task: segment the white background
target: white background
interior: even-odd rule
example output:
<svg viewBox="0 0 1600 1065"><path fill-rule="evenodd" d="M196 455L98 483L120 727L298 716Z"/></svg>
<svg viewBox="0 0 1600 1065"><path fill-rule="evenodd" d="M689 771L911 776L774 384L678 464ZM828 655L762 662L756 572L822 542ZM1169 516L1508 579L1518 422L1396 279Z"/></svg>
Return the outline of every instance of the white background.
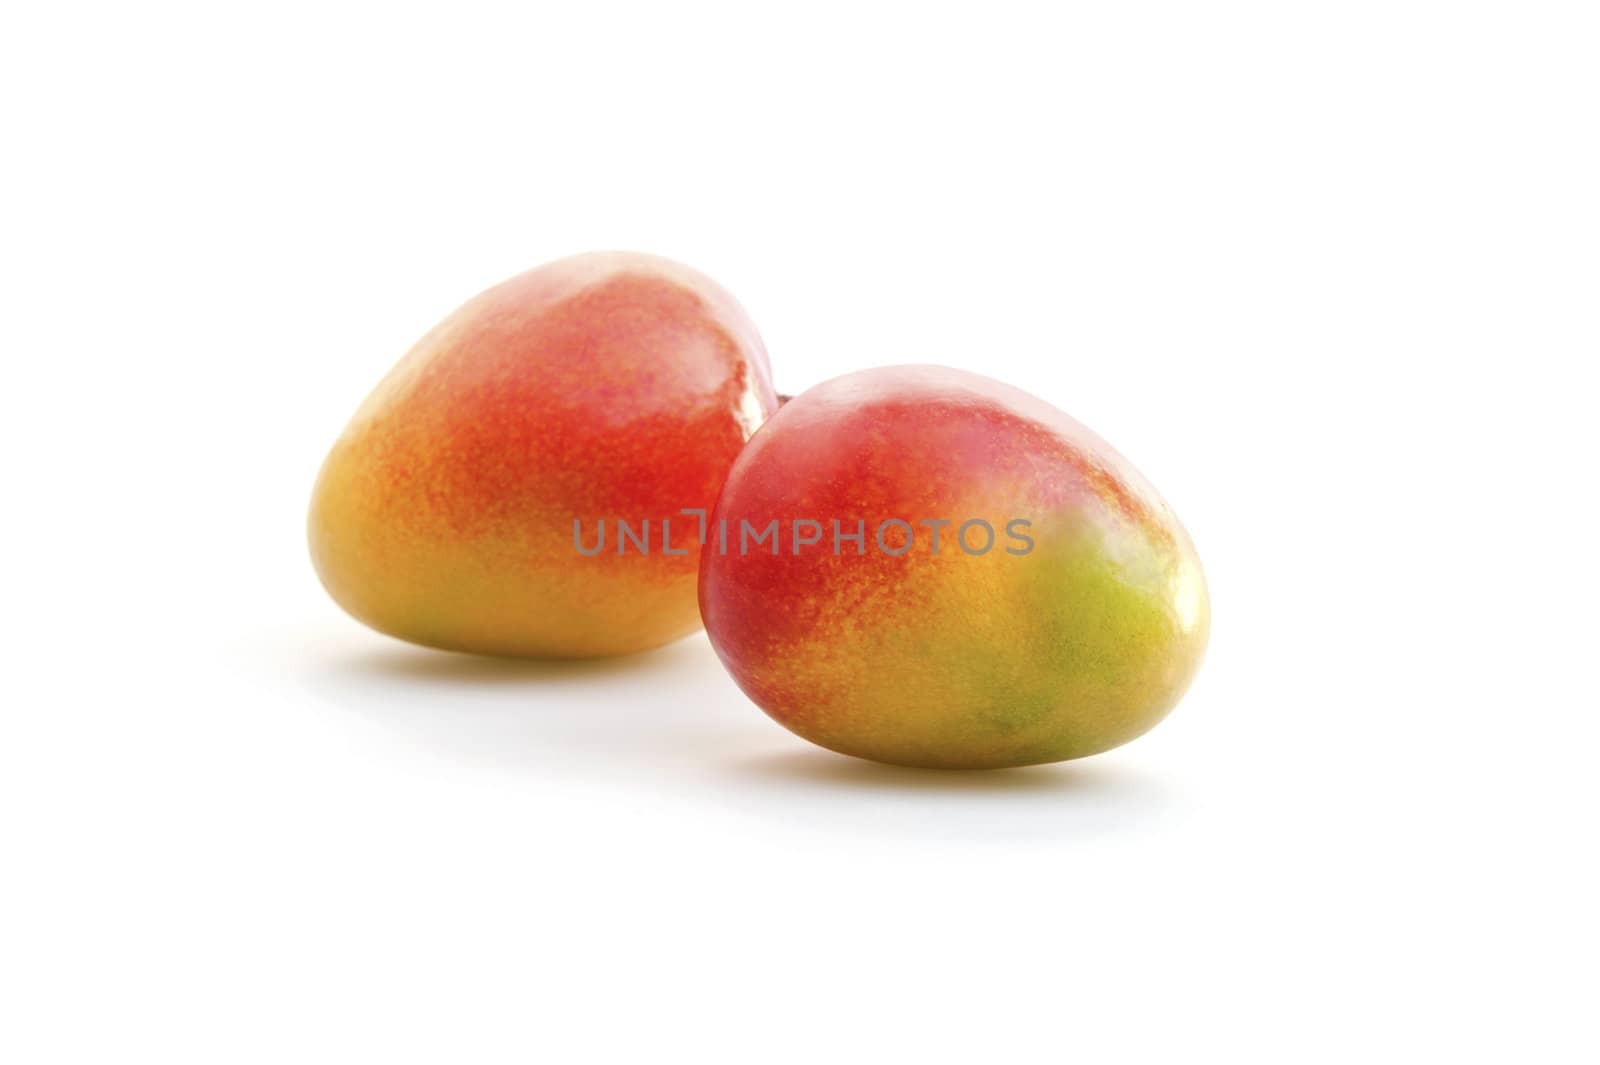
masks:
<svg viewBox="0 0 1600 1065"><path fill-rule="evenodd" d="M1600 350L1600 40L1591 3L1142 3L1099 4L355 5L14 4L0 20L0 315L7 564L0 781L0 1058L21 1062L981 1061L1594 1061L1597 1048L1595 359ZM323 596L304 553L304 512L320 459L360 399L418 335L472 293L545 259L610 246L649 250L695 264L735 292L763 330L784 392L866 365L925 360L977 370L1032 390L1095 428L1144 470L1184 518L1207 566L1216 614L1209 658L1186 702L1145 739L1083 763L965 777L877 767L809 748L745 701L699 637L635 660L582 667L487 662L415 650L363 630Z"/></svg>

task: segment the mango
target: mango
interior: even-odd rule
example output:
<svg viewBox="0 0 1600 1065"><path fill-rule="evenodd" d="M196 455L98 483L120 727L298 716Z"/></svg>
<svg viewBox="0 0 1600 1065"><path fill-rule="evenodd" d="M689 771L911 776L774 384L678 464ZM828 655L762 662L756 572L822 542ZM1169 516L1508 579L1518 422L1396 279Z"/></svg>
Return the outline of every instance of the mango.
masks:
<svg viewBox="0 0 1600 1065"><path fill-rule="evenodd" d="M1195 547L1175 514L1132 465L1095 434L1056 408L1020 390L971 373L933 366L895 366L862 371L828 381L787 402L755 435L734 463L712 514L700 571L699 604L713 648L742 690L767 714L800 736L834 751L887 763L938 768L993 768L1052 762L1095 754L1131 740L1159 722L1183 695L1201 663L1209 632L1209 595Z"/></svg>
<svg viewBox="0 0 1600 1065"><path fill-rule="evenodd" d="M666 259L630 252L602 252L562 259L524 273L474 297L423 337L371 393L334 444L315 483L308 524L311 557L326 591L352 616L381 632L425 646L492 655L550 657L615 656L658 646L697 630L698 520L681 511L710 508L740 448L777 407L768 357L751 319L727 292L701 273ZM581 522L590 546L601 525L620 519L654 524L652 550L579 552L574 522Z"/></svg>

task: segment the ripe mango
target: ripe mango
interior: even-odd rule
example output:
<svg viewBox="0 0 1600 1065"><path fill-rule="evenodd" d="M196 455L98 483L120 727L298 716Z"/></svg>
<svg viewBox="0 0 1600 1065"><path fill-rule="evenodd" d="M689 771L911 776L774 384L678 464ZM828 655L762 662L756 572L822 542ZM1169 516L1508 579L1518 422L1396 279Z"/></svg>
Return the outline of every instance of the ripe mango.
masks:
<svg viewBox="0 0 1600 1065"><path fill-rule="evenodd" d="M974 374L933 366L898 366L856 372L819 385L786 403L753 438L733 465L712 516L700 574L700 603L710 642L740 687L766 713L802 737L836 751L888 763L943 768L1007 767L1082 757L1122 744L1157 724L1182 696L1200 664L1209 632L1208 590L1193 544L1174 513L1145 479L1104 441L1062 412L1022 391Z"/></svg>
<svg viewBox="0 0 1600 1065"><path fill-rule="evenodd" d="M661 645L697 629L698 522L681 510L710 507L741 446L777 407L768 358L753 323L730 295L703 274L663 258L609 251L558 260L510 279L465 303L418 342L359 408L322 465L309 510L309 541L314 566L328 592L350 614L381 632L427 646L494 655L562 657L617 655ZM574 521L592 530L620 519L653 524L654 550L585 555L574 549ZM662 522L671 522L672 553L661 550Z"/></svg>

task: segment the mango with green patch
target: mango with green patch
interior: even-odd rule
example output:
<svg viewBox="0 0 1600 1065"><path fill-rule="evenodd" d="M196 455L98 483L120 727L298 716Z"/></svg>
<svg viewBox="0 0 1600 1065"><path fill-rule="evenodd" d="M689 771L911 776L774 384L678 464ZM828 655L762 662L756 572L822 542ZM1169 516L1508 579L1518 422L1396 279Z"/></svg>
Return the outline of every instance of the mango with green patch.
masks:
<svg viewBox="0 0 1600 1065"><path fill-rule="evenodd" d="M683 508L709 508L740 447L777 407L768 360L754 326L732 297L704 275L674 262L633 252L578 255L529 271L475 297L426 335L367 398L328 455L314 489L309 519L310 552L323 585L346 611L379 631L426 646L497 655L579 657L621 654L661 645L697 629L698 519L680 514ZM650 521L649 550L614 551L619 518L637 530ZM575 549L575 520L591 546L603 520L611 533L605 549L588 555Z"/></svg>
<svg viewBox="0 0 1600 1065"><path fill-rule="evenodd" d="M713 513L700 573L700 608L714 648L741 688L768 714L799 735L832 750L888 763L944 768L992 768L1058 761L1099 753L1135 738L1159 722L1185 692L1202 658L1210 627L1207 589L1193 544L1173 512L1138 472L1096 435L1057 409L1017 389L973 374L930 365L865 370L826 382L787 403L751 440L732 467ZM778 542L754 540L776 518Z"/></svg>

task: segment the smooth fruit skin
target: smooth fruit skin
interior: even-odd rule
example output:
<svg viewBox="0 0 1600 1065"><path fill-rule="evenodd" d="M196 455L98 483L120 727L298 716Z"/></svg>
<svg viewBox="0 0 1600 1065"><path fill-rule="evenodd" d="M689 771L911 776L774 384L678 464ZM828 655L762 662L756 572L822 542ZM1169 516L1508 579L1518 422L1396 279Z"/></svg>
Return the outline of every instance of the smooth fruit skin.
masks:
<svg viewBox="0 0 1600 1065"><path fill-rule="evenodd" d="M603 251L551 262L490 289L463 305L418 342L362 405L326 459L314 489L309 518L310 553L325 588L344 609L373 628L408 641L445 649L509 656L581 657L623 654L662 645L697 629L698 518L681 515L681 508L709 508L740 447L777 407L767 356L755 328L731 296L702 274L669 260L635 253ZM615 519L650 522L649 552L616 553ZM608 525L605 549L589 557L575 549L574 520L582 520L585 545L592 547L600 519ZM670 520L673 552L662 552L662 520Z"/></svg>
<svg viewBox="0 0 1600 1065"><path fill-rule="evenodd" d="M788 402L744 448L721 491L711 529L730 528L727 552L718 549L715 531L702 559L699 604L715 650L745 693L773 718L801 736L832 750L888 763L942 768L995 768L1057 761L1095 754L1126 742L1160 722L1186 690L1202 658L1210 627L1207 589L1193 545L1172 511L1130 464L1080 423L1025 392L977 375L935 366L896 366L858 372L826 382ZM876 543L879 523L893 517L912 524L914 542L902 555L886 554ZM968 555L956 541L961 522L986 519L997 535L988 553ZM741 521L759 532L772 517L780 521L780 552L751 540L741 555ZM790 524L799 518L823 524L822 542L796 552ZM833 520L846 535L866 521L864 550L833 535ZM890 525L883 543L899 550L906 534ZM981 526L972 526L966 541L974 551L985 544ZM931 551L935 519L946 519L937 556ZM1034 547L1005 533L1013 518L1032 522L1016 528Z"/></svg>

